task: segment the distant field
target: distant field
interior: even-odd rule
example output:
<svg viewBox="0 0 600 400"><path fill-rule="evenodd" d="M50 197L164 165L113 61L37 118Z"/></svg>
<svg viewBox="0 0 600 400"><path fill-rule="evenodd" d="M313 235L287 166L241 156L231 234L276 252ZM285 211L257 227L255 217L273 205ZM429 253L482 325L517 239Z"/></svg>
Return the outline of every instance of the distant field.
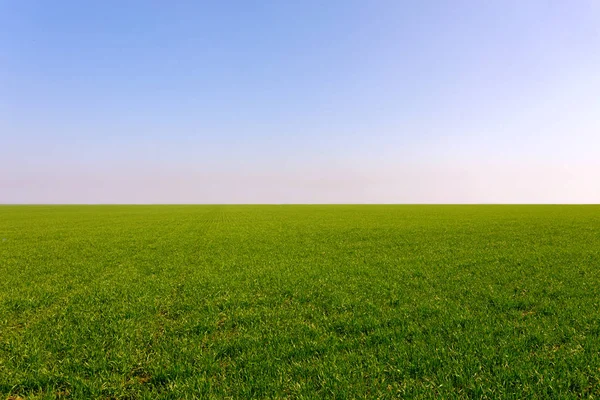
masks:
<svg viewBox="0 0 600 400"><path fill-rule="evenodd" d="M0 206L0 398L245 398L600 398L600 206Z"/></svg>

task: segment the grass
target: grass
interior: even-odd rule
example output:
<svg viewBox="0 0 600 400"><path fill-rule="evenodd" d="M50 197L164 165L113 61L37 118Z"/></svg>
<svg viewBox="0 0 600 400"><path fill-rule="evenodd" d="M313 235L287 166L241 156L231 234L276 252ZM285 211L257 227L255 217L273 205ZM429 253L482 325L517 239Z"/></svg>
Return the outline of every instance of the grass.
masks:
<svg viewBox="0 0 600 400"><path fill-rule="evenodd" d="M131 399L228 398L600 398L600 206L4 206L0 208L0 398L127 398Z"/></svg>

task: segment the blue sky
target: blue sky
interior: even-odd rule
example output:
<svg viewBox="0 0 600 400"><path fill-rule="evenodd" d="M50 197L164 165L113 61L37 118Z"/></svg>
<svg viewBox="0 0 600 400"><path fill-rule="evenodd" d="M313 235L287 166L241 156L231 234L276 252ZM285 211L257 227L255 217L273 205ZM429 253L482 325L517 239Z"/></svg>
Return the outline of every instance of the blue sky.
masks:
<svg viewBox="0 0 600 400"><path fill-rule="evenodd" d="M31 1L0 1L0 202L10 203L600 203L600 4L594 0L554 1L299 1L295 2Z"/></svg>

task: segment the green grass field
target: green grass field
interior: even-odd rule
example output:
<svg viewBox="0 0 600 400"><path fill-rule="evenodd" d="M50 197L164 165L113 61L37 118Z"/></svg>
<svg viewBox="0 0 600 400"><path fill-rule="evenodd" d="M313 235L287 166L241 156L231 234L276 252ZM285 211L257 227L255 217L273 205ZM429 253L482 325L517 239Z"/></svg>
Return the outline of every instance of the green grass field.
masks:
<svg viewBox="0 0 600 400"><path fill-rule="evenodd" d="M600 398L600 206L1 206L0 211L0 398L150 398L369 398Z"/></svg>

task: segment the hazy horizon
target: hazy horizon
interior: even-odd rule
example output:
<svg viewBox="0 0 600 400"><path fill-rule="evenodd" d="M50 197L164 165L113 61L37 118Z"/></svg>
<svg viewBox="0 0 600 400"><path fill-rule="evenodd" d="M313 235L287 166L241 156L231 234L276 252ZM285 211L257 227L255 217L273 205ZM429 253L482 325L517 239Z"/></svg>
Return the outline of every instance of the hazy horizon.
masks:
<svg viewBox="0 0 600 400"><path fill-rule="evenodd" d="M0 204L360 204L364 203L453 204L600 203L600 3L590 0L566 2L539 0L528 2L425 1L414 4L393 1L273 2L189 3L113 2L3 2L0 10Z"/></svg>

